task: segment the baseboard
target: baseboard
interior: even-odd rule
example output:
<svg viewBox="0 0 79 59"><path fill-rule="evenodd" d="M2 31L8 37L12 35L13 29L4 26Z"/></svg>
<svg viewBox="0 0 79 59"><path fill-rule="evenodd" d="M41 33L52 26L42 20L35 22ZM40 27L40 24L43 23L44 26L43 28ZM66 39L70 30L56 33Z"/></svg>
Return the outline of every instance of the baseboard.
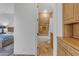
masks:
<svg viewBox="0 0 79 59"><path fill-rule="evenodd" d="M33 55L25 54L13 54L13 56L36 56L32 54Z"/></svg>
<svg viewBox="0 0 79 59"><path fill-rule="evenodd" d="M57 51L55 50L53 50L53 56L57 56Z"/></svg>

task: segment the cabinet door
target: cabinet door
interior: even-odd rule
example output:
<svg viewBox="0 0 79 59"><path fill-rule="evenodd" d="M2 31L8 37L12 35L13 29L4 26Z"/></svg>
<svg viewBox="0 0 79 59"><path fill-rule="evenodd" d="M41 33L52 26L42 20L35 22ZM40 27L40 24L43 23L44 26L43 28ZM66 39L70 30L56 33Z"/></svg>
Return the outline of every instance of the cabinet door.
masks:
<svg viewBox="0 0 79 59"><path fill-rule="evenodd" d="M65 50L61 45L61 55L64 56L66 55Z"/></svg>
<svg viewBox="0 0 79 59"><path fill-rule="evenodd" d="M25 3L27 4L15 4L15 14L16 16L14 20L14 24L17 26L14 26L14 42L15 40L14 45L14 54L24 55L28 54L29 55L35 55L36 54L37 44L36 45L37 41L37 34L36 36L37 30L37 20L36 22L37 16L36 18L37 14L37 5L35 4L29 4Z"/></svg>
<svg viewBox="0 0 79 59"><path fill-rule="evenodd" d="M65 50L65 56L73 56L68 52L70 51Z"/></svg>
<svg viewBox="0 0 79 59"><path fill-rule="evenodd" d="M72 33L73 26L71 25L64 25L63 28L64 29L63 32L63 36L66 37L72 37L73 34Z"/></svg>
<svg viewBox="0 0 79 59"><path fill-rule="evenodd" d="M74 4L72 3L66 3L64 4L63 5L63 13L64 21L67 23L72 23L74 20Z"/></svg>
<svg viewBox="0 0 79 59"><path fill-rule="evenodd" d="M65 50L62 45L62 44L61 40L59 43L58 41L57 47L58 47L57 51L57 55L60 56L65 56Z"/></svg>
<svg viewBox="0 0 79 59"><path fill-rule="evenodd" d="M74 5L74 9L75 21L78 22L79 22L79 3L75 3Z"/></svg>
<svg viewBox="0 0 79 59"><path fill-rule="evenodd" d="M73 25L73 36L74 38L78 38L79 40L79 23L77 23Z"/></svg>
<svg viewBox="0 0 79 59"><path fill-rule="evenodd" d="M60 56L61 56L61 46L58 41L57 46L57 55Z"/></svg>

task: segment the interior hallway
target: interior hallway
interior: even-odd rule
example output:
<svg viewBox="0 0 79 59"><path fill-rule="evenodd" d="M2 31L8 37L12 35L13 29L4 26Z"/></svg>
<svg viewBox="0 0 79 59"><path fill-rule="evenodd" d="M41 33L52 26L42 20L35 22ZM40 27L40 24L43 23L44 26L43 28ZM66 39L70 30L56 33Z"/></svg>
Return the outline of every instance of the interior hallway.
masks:
<svg viewBox="0 0 79 59"><path fill-rule="evenodd" d="M50 46L50 42L49 44L48 41L43 41L39 40L37 51L37 55L40 56L53 56L53 50Z"/></svg>
<svg viewBox="0 0 79 59"><path fill-rule="evenodd" d="M37 56L53 56L53 48L51 48L50 41L51 40L46 40L45 42L42 38L41 40L38 40L37 43Z"/></svg>

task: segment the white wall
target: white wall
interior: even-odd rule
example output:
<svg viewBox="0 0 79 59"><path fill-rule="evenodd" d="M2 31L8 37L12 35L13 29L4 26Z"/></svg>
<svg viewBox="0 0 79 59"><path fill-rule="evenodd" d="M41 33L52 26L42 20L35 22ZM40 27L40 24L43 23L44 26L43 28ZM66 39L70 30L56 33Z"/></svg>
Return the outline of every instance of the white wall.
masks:
<svg viewBox="0 0 79 59"><path fill-rule="evenodd" d="M63 18L62 11L63 13L62 7L62 3L57 3L59 4L56 4L57 16L57 35L58 37L62 37L63 36L62 31L63 33L62 27L63 29L62 25L62 21L63 23L62 18Z"/></svg>
<svg viewBox="0 0 79 59"><path fill-rule="evenodd" d="M14 4L12 3L8 4L10 3L0 3L0 25L6 25L13 26L14 14Z"/></svg>
<svg viewBox="0 0 79 59"><path fill-rule="evenodd" d="M14 4L12 3L0 3L0 14L8 13L9 14L13 14L14 12Z"/></svg>
<svg viewBox="0 0 79 59"><path fill-rule="evenodd" d="M62 37L62 4L60 3L58 3L54 5L54 8L53 13L54 11L53 16L53 26L54 38L54 44L53 42L54 46L54 50L53 51L54 55L57 55L57 37Z"/></svg>
<svg viewBox="0 0 79 59"><path fill-rule="evenodd" d="M13 26L14 16L14 4L12 3L8 4L10 3L0 3L0 25L3 25L7 27L9 26L10 27L11 26L12 27ZM8 33L10 32L7 32L7 28L5 30L6 33Z"/></svg>
<svg viewBox="0 0 79 59"><path fill-rule="evenodd" d="M14 16L14 14L0 14L0 25L11 26L13 26Z"/></svg>
<svg viewBox="0 0 79 59"><path fill-rule="evenodd" d="M35 55L36 49L36 48L35 44L36 46L35 42L36 38L37 39L36 35L37 36L36 32L37 34L37 28L36 30L37 26L37 9L36 4L15 4L15 14L14 27L15 25L14 32L15 30L14 37L14 54L22 54L31 55Z"/></svg>

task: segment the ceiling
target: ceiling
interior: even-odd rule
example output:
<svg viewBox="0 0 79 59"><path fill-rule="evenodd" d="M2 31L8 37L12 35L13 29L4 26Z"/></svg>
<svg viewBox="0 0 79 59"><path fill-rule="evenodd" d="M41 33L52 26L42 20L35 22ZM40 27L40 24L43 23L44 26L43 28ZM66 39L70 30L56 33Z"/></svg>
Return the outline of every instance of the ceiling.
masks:
<svg viewBox="0 0 79 59"><path fill-rule="evenodd" d="M38 11L41 12L45 10L49 11L50 12L51 10L52 12L55 4L53 3L39 3L37 4L38 8Z"/></svg>

